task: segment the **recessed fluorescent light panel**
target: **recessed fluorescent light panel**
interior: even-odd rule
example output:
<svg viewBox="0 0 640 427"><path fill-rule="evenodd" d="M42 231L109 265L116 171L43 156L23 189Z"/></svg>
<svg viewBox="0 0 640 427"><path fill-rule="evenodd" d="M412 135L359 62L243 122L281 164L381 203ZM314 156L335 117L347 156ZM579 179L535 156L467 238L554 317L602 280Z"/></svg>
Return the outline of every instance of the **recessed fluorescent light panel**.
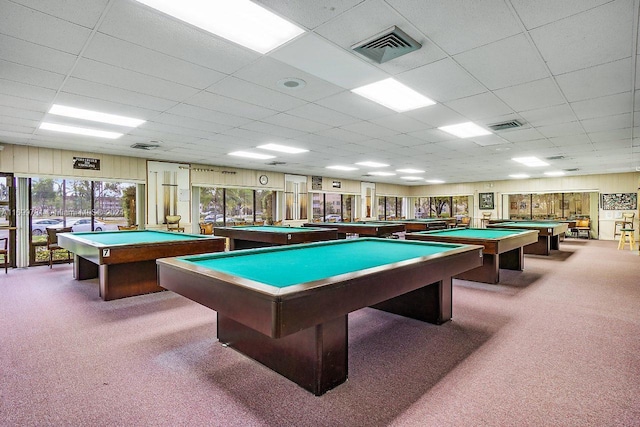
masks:
<svg viewBox="0 0 640 427"><path fill-rule="evenodd" d="M426 172L423 170L415 169L411 169L409 168L407 169L397 169L396 172L412 174L422 173Z"/></svg>
<svg viewBox="0 0 640 427"><path fill-rule="evenodd" d="M87 120L129 127L136 127L145 122L145 120L138 119L88 110L55 104L54 104L48 112L51 114Z"/></svg>
<svg viewBox="0 0 640 427"><path fill-rule="evenodd" d="M426 182L433 184L441 184L445 182L446 181L436 179L432 179L430 180L426 180Z"/></svg>
<svg viewBox="0 0 640 427"><path fill-rule="evenodd" d="M561 176L565 175L565 172L563 171L551 171L543 173L548 176Z"/></svg>
<svg viewBox="0 0 640 427"><path fill-rule="evenodd" d="M521 157L517 158L512 158L512 160L523 164L530 167L536 167L549 166L549 164L541 160L536 157Z"/></svg>
<svg viewBox="0 0 640 427"><path fill-rule="evenodd" d="M372 167L387 167L390 165L381 163L375 162L366 161L364 162L357 162L356 164L361 166Z"/></svg>
<svg viewBox="0 0 640 427"><path fill-rule="evenodd" d="M508 175L512 178L520 179L529 178L529 175L525 174L510 174L512 175Z"/></svg>
<svg viewBox="0 0 640 427"><path fill-rule="evenodd" d="M368 175L377 176L395 176L396 174L392 172L385 172L379 171L375 171L373 172L369 172Z"/></svg>
<svg viewBox="0 0 640 427"><path fill-rule="evenodd" d="M291 154L296 154L306 152L310 151L309 150L272 143L268 144L261 145L256 148L274 151Z"/></svg>
<svg viewBox="0 0 640 427"><path fill-rule="evenodd" d="M411 181L419 181L424 179L424 178L417 176L402 176L401 179Z"/></svg>
<svg viewBox="0 0 640 427"><path fill-rule="evenodd" d="M171 0L136 0L141 3L209 32L263 54L270 51L303 33L303 29L248 0L183 0L179 1Z"/></svg>
<svg viewBox="0 0 640 427"><path fill-rule="evenodd" d="M267 159L275 158L275 156L257 153L242 151L236 151L234 152L228 153L229 155L234 156L249 158L266 160Z"/></svg>
<svg viewBox="0 0 640 427"><path fill-rule="evenodd" d="M438 129L451 134L460 138L467 138L479 136L487 135L491 134L491 132L479 126L472 122L459 123L459 124L440 127Z"/></svg>
<svg viewBox="0 0 640 427"><path fill-rule="evenodd" d="M68 133L88 136L92 136L109 139L115 139L120 138L123 134L121 133L97 130L95 129L84 128L72 126L62 125L53 123L43 122L39 127L40 129L66 133Z"/></svg>
<svg viewBox="0 0 640 427"><path fill-rule="evenodd" d="M389 78L351 90L355 93L398 112L408 111L435 104L435 102L392 78Z"/></svg>
<svg viewBox="0 0 640 427"><path fill-rule="evenodd" d="M357 170L359 169L354 167L348 166L335 165L333 166L327 166L327 169L339 170L346 171L352 171Z"/></svg>

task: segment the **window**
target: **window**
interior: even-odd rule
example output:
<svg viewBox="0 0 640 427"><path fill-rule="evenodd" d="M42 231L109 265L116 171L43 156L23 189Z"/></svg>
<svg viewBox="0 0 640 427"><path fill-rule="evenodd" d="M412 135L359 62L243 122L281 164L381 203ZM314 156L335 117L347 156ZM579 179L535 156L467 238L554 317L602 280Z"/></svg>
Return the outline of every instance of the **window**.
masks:
<svg viewBox="0 0 640 427"><path fill-rule="evenodd" d="M260 190L233 188L200 187L199 195L200 205L199 222L210 222L217 226L231 226L241 224L265 223L270 224L275 217L275 192L270 190Z"/></svg>
<svg viewBox="0 0 640 427"><path fill-rule="evenodd" d="M508 196L509 211L509 219L570 219L590 216L590 203L591 193L587 192L581 193L554 193L532 194L513 194Z"/></svg>
<svg viewBox="0 0 640 427"><path fill-rule="evenodd" d="M385 196L378 198L378 219L389 220L400 219L406 216L403 209L403 197L398 197Z"/></svg>
<svg viewBox="0 0 640 427"><path fill-rule="evenodd" d="M285 220L303 220L307 219L307 185L306 176L289 175L285 175Z"/></svg>

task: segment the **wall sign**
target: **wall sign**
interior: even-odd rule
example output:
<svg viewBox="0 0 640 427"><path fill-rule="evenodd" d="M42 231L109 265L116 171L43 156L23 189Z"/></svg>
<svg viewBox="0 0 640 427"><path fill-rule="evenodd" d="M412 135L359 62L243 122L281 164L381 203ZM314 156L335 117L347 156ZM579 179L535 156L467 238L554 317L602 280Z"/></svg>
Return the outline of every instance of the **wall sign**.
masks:
<svg viewBox="0 0 640 427"><path fill-rule="evenodd" d="M333 181L332 183L332 187L335 188L341 188L341 181Z"/></svg>
<svg viewBox="0 0 640 427"><path fill-rule="evenodd" d="M322 177L320 176L312 176L312 190L322 190Z"/></svg>
<svg viewBox="0 0 640 427"><path fill-rule="evenodd" d="M494 193L479 193L479 209L483 210L487 210L494 209Z"/></svg>
<svg viewBox="0 0 640 427"><path fill-rule="evenodd" d="M81 157L73 157L73 169L97 170L100 170L100 159L89 158Z"/></svg>

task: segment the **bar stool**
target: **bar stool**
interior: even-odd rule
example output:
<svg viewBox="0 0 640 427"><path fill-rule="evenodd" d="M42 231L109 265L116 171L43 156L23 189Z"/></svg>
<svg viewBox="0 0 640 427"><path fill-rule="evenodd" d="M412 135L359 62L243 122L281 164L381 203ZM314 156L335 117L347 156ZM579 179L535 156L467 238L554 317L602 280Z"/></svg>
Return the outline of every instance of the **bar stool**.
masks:
<svg viewBox="0 0 640 427"><path fill-rule="evenodd" d="M635 242L634 235L634 231L636 231L632 228L623 228L619 231L621 232L621 236L619 241L618 250L623 249L626 243L629 243L629 248L632 252L634 250Z"/></svg>
<svg viewBox="0 0 640 427"><path fill-rule="evenodd" d="M614 221L614 239L618 234L622 234L622 228L633 228L633 223L635 215L635 212L631 213L622 213L622 219ZM617 227L620 226L620 229Z"/></svg>

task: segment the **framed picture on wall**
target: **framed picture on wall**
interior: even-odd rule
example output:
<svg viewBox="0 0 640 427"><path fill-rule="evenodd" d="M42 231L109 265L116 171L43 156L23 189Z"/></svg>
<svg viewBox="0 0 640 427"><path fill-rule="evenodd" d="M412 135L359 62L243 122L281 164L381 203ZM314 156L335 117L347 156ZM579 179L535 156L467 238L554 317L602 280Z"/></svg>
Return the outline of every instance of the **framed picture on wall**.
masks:
<svg viewBox="0 0 640 427"><path fill-rule="evenodd" d="M479 193L479 209L483 210L487 210L494 209L494 193Z"/></svg>

